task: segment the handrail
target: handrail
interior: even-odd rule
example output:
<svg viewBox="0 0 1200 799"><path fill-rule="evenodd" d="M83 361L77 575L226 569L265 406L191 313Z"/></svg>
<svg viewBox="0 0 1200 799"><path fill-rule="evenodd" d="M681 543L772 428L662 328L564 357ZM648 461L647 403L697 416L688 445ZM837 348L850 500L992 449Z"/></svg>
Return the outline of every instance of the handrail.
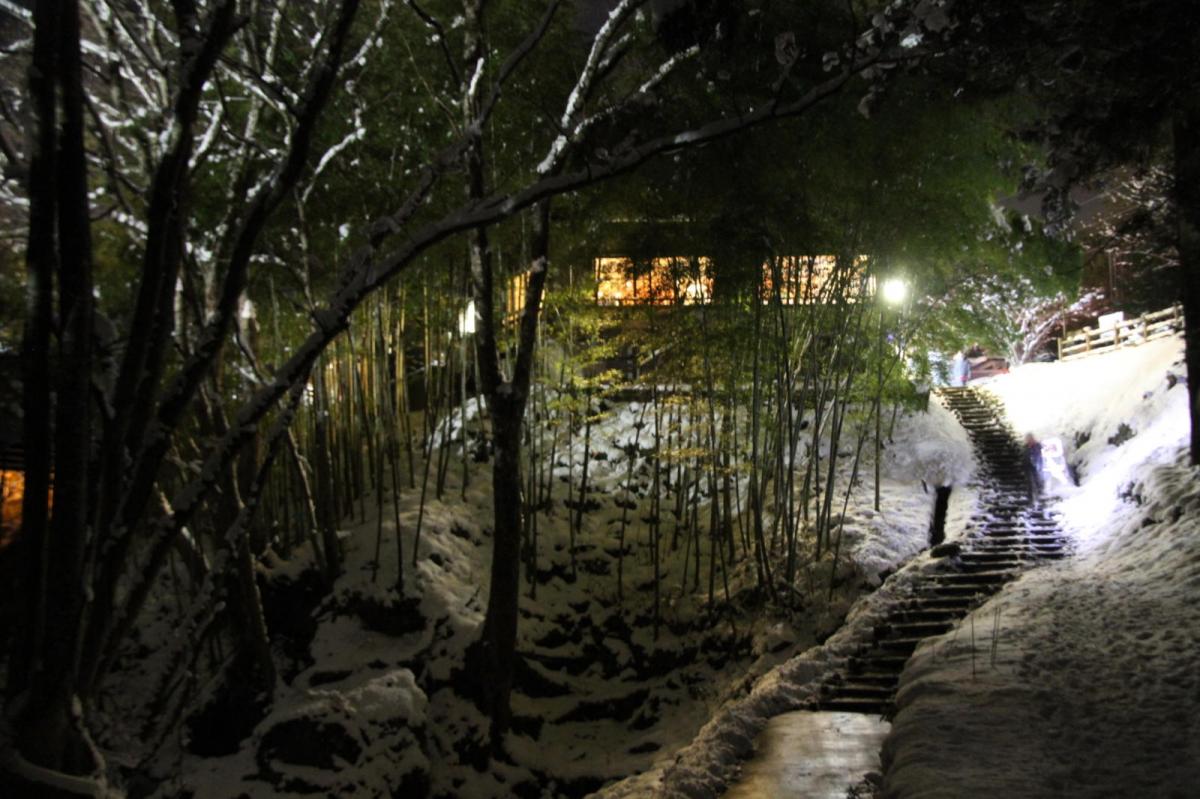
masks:
<svg viewBox="0 0 1200 799"><path fill-rule="evenodd" d="M1182 305L1176 304L1168 308L1144 314L1138 318L1121 322L1107 328L1088 327L1068 333L1058 340L1058 356L1061 361L1101 352L1105 352L1128 346L1136 346L1150 340L1170 336L1182 331L1184 327Z"/></svg>

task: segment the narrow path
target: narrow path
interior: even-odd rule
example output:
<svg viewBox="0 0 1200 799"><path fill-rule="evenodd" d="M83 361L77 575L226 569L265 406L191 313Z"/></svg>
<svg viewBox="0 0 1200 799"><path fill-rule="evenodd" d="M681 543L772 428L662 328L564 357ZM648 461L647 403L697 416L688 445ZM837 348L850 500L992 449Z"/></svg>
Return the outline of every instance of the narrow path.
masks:
<svg viewBox="0 0 1200 799"><path fill-rule="evenodd" d="M981 508L970 521L965 535L960 540L934 548L939 568L922 576L911 599L896 605L876 629L876 639L851 660L844 674L828 685L818 708L824 710L858 712L890 716L900 672L922 639L950 631L960 619L1024 569L1039 562L1066 557L1066 544L1055 512L1046 504L1029 502L1021 445L1004 419L1001 403L975 388L948 388L940 391L943 402L954 412L971 437L981 467L975 485L980 490Z"/></svg>

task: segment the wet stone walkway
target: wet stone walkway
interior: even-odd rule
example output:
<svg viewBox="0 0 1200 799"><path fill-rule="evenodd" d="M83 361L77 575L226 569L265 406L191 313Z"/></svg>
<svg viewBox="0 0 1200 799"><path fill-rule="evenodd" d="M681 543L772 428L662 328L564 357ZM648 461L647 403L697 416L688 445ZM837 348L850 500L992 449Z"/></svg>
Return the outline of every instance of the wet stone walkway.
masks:
<svg viewBox="0 0 1200 799"><path fill-rule="evenodd" d="M918 644L926 638L951 631L963 617L1027 567L1066 557L1069 549L1052 506L1030 501L1021 445L1006 421L999 401L975 388L941 389L941 401L953 411L972 439L980 467L974 487L979 491L979 508L960 539L934 548L936 568L922 574L908 598L895 603L876 626L874 640L863 646L824 687L814 712L800 711L775 718L760 737L758 755L745 766L741 781L726 793L727 798L842 796L868 772L879 770L879 750L888 728L900 674Z"/></svg>
<svg viewBox="0 0 1200 799"><path fill-rule="evenodd" d="M739 782L725 794L725 799L844 799L849 787L859 776L880 770L880 751L891 724L875 716L857 713L798 711L777 716L770 721L760 739L762 745L757 757L746 765Z"/></svg>

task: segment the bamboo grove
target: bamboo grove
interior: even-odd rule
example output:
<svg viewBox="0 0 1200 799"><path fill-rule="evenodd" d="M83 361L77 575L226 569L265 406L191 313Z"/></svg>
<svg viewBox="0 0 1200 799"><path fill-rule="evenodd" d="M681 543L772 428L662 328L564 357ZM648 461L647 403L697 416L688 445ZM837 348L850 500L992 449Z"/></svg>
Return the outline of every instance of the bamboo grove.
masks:
<svg viewBox="0 0 1200 799"><path fill-rule="evenodd" d="M549 293L531 398L523 430L523 580L530 597L555 569L577 576L576 554L585 516L596 506L588 476L596 433L605 417L623 409L637 430L626 450L615 502L622 508L620 524L604 545L653 565L670 561L676 572L658 569L651 585L628 586L619 564L612 589L620 602L632 590L652 593L656 629L663 596L699 592L712 607L729 600L729 577L734 569L752 567L759 590L786 604L797 596L831 589L842 553L841 520L853 489L880 479L867 471L864 450L882 447L902 405L917 400L902 372L910 318L875 299L869 274L847 267L816 303L785 307L778 294L709 305L646 308L618 313L588 305L588 286ZM466 489L489 458L490 419L479 393L470 332L463 332L464 293L424 278L383 294L356 314L346 334L323 358L303 394L290 437L249 448L261 463L273 445L284 453L261 487L261 509L249 537L259 555L268 544L285 557L297 547L309 547L331 575L338 567L337 527L370 518L402 529L399 551L375 553L398 564L397 593L411 591L424 521L404 530L395 514L399 495L414 495L420 507ZM539 548L539 528L566 524L573 544L561 555ZM690 341L646 358L648 341Z"/></svg>

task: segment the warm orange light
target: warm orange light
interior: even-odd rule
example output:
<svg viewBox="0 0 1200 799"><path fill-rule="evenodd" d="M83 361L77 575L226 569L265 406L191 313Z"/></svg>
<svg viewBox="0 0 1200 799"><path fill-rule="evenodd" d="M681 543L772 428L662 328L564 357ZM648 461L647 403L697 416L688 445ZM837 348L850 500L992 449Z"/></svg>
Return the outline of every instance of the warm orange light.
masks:
<svg viewBox="0 0 1200 799"><path fill-rule="evenodd" d="M595 259L595 271L597 283L596 300L599 305L690 305L711 302L713 287L711 258L701 257L660 257L638 260L626 257L603 257ZM760 295L763 302L779 302L785 305L843 302L855 302L874 293L874 277L867 277L868 256L858 255L849 269L833 255L811 255L807 256L779 256L764 263Z"/></svg>
<svg viewBox="0 0 1200 799"><path fill-rule="evenodd" d="M518 318L523 310L530 276L528 270L513 275L509 280L505 301L505 318L507 322Z"/></svg>
<svg viewBox="0 0 1200 799"><path fill-rule="evenodd" d="M764 302L776 302L776 275L778 275L778 301L784 305L831 303L835 301L855 302L864 294L870 294L873 289L873 279L864 280L868 257L862 254L856 257L851 268L839 268L837 257L832 255L814 255L810 256L779 256L763 264L762 298Z"/></svg>
<svg viewBox="0 0 1200 799"><path fill-rule="evenodd" d="M0 550L9 545L15 538L21 526L21 515L24 490L24 472L12 470L0 470Z"/></svg>
<svg viewBox="0 0 1200 799"><path fill-rule="evenodd" d="M659 257L638 261L623 257L605 257L595 259L597 286L596 302L601 305L662 305L681 304L688 305L705 303L711 300L713 287L711 259L704 257Z"/></svg>

